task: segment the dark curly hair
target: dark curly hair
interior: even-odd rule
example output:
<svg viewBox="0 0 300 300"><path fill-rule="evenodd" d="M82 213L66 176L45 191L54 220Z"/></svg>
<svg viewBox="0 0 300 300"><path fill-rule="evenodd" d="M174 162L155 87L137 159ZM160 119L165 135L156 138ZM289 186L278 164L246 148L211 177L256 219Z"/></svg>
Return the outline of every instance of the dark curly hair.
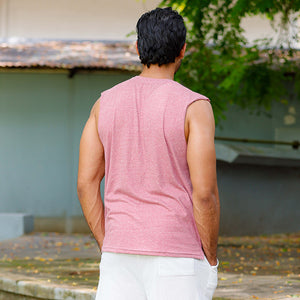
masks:
<svg viewBox="0 0 300 300"><path fill-rule="evenodd" d="M141 63L149 67L152 64L156 64L161 65L175 62L175 58L179 56L181 50L185 44L186 36L186 28L182 16L180 15L169 7L165 8L157 8L142 15L138 21L136 26L137 32L137 42Z"/></svg>

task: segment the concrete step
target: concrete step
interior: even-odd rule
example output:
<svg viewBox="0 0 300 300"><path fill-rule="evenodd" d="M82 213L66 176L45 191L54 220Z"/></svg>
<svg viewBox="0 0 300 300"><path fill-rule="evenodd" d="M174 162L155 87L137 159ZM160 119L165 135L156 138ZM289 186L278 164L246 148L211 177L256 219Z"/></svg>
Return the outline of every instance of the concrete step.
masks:
<svg viewBox="0 0 300 300"><path fill-rule="evenodd" d="M34 228L34 219L33 215L21 213L0 213L0 241L1 241L18 237L24 235L24 234L32 232Z"/></svg>
<svg viewBox="0 0 300 300"><path fill-rule="evenodd" d="M97 292L93 289L80 287L73 287L48 283L40 280L12 274L0 274L0 300L34 300L38 299L57 300L94 300Z"/></svg>

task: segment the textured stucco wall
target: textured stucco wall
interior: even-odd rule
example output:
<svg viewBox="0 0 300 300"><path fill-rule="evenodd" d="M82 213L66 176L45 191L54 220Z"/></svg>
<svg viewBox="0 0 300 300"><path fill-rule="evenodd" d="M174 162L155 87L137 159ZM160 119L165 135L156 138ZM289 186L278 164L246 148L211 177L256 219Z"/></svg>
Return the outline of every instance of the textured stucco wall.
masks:
<svg viewBox="0 0 300 300"><path fill-rule="evenodd" d="M53 216L58 217L67 217L81 214L81 210L76 193L76 185L79 141L83 127L89 115L90 110L93 104L99 97L102 91L121 81L127 79L129 75L118 75L110 73L97 74L78 74L70 80L66 74L22 73L0 73L0 139L1 143L0 150L0 212L18 212L31 213L36 216L45 217Z"/></svg>
<svg viewBox="0 0 300 300"><path fill-rule="evenodd" d="M37 227L42 230L73 231L79 232L87 229L83 221L78 217L82 215L80 206L76 193L76 184L79 141L83 127L93 104L98 98L103 90L109 88L115 84L128 78L133 75L107 72L82 74L78 73L71 80L66 73L10 72L0 74L0 212L19 212L33 214L36 218ZM300 173L299 168L263 166L218 162L218 174L222 211L221 234L246 234L291 231L299 230L299 217ZM273 109L273 118L253 116L236 108L229 111L227 119L223 124L222 134L229 136L273 139L277 128L291 129L293 139L299 135L297 114L300 108L299 102L285 106L275 105ZM284 124L286 114L295 115L295 122L291 124ZM295 150L299 155L300 150Z"/></svg>
<svg viewBox="0 0 300 300"><path fill-rule="evenodd" d="M263 166L242 164L230 164L222 162L218 162L218 181L221 205L221 222L220 233L224 235L249 235L275 233L296 232L300 230L300 225L299 221L300 217L300 189L299 185L300 179L300 168Z"/></svg>
<svg viewBox="0 0 300 300"><path fill-rule="evenodd" d="M126 35L135 29L136 22L141 14L156 7L160 1L156 0L118 0L116 1L104 0L23 0L0 0L0 20L0 38L16 38L14 37L29 38L64 39L104 39L115 40L126 39ZM136 37L130 37L131 40Z"/></svg>
<svg viewBox="0 0 300 300"><path fill-rule="evenodd" d="M116 0L114 1L106 0L12 0L0 0L0 38L25 38L66 39L98 39L121 40L126 39L126 35L134 30L137 20L141 14L158 6L161 0ZM242 26L245 30L245 35L250 42L260 38L265 38L274 37L276 41L278 34L274 29L277 23L275 21L273 29L268 18L261 16L254 16L243 19ZM289 34L295 34L297 23ZM128 38L132 40L136 37L132 36ZM295 46L300 47L299 43ZM279 20L279 17L274 20Z"/></svg>
<svg viewBox="0 0 300 300"><path fill-rule="evenodd" d="M286 98L289 99L288 103L274 102L270 111L263 112L259 115L251 113L236 106L231 106L225 113L226 119L221 121L216 131L216 136L227 137L267 140L286 141L291 142L296 140L300 141L300 99L298 95L291 90L291 94Z"/></svg>

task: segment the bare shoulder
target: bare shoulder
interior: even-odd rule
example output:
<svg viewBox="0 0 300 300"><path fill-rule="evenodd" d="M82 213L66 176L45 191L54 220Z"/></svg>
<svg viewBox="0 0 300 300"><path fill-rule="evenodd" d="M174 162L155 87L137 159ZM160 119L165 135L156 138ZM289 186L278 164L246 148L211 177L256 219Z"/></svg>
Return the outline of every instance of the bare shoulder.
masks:
<svg viewBox="0 0 300 300"><path fill-rule="evenodd" d="M214 129L214 124L215 124L213 111L210 102L206 100L197 100L190 104L187 109L186 116L186 120L188 124L195 123L213 127Z"/></svg>
<svg viewBox="0 0 300 300"><path fill-rule="evenodd" d="M193 102L188 106L187 111L187 116L193 116L206 115L210 115L213 113L211 105L209 101L203 99L203 100L200 99Z"/></svg>

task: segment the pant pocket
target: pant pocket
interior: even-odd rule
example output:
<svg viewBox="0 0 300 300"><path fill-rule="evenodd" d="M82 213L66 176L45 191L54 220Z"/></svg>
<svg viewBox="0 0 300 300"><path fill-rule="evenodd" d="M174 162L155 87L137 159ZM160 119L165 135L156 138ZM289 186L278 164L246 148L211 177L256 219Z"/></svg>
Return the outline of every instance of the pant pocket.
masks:
<svg viewBox="0 0 300 300"><path fill-rule="evenodd" d="M193 258L170 257L160 257L158 267L158 274L163 277L166 276L190 276L195 275L195 259Z"/></svg>
<svg viewBox="0 0 300 300"><path fill-rule="evenodd" d="M217 267L215 266L210 266L210 268L207 282L206 293L207 299L212 299L214 293L217 287L218 281L218 274Z"/></svg>

